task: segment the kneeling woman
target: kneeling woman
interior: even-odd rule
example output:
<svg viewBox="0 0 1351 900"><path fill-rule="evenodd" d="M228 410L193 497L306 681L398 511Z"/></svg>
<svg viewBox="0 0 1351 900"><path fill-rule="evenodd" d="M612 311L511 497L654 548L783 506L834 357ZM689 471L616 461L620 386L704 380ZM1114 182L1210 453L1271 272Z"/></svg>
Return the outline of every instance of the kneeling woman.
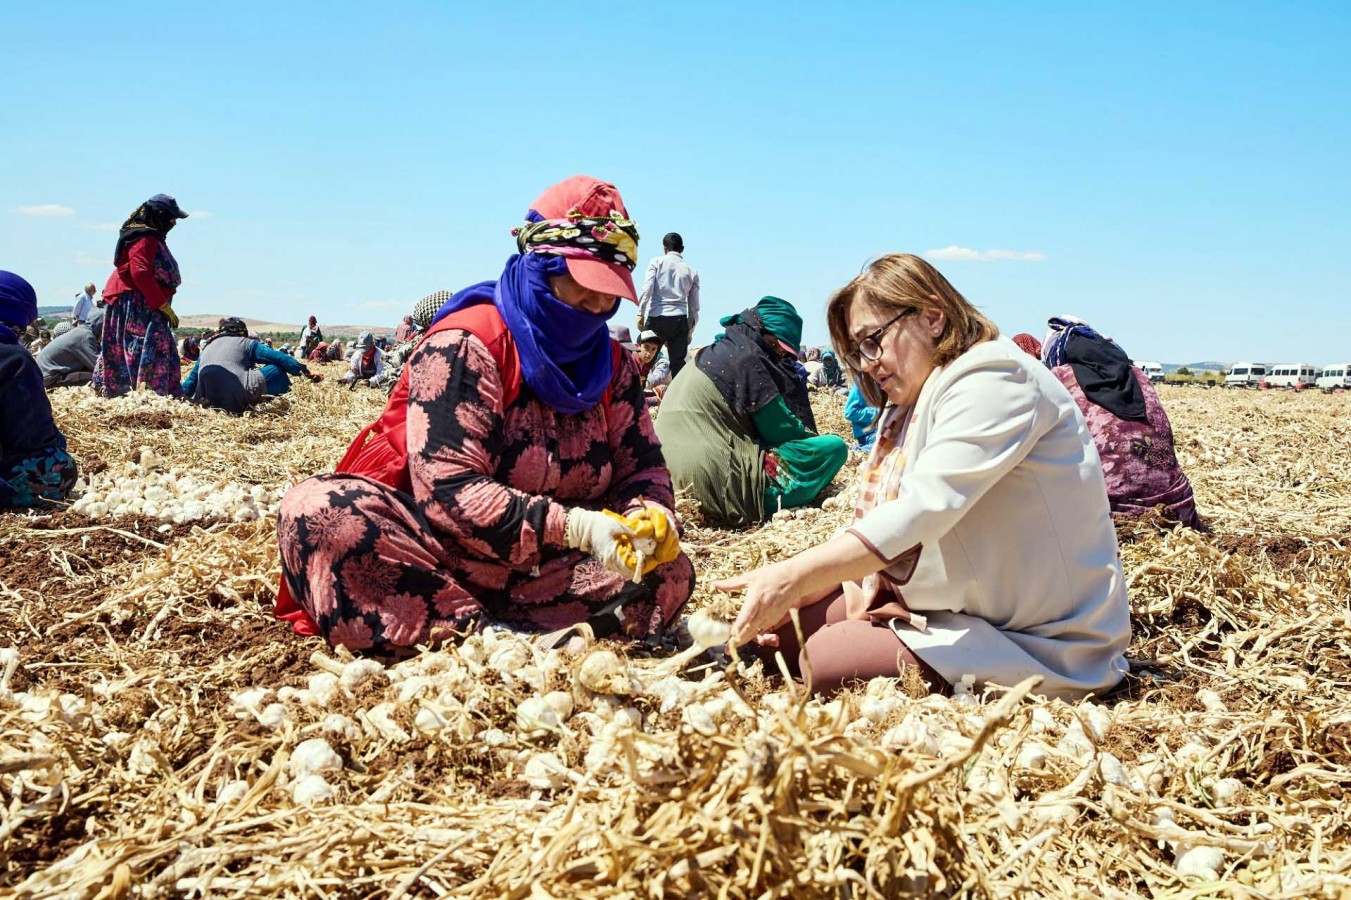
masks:
<svg viewBox="0 0 1351 900"><path fill-rule="evenodd" d="M55 423L38 362L21 344L19 335L38 318L37 296L32 286L15 273L0 270L0 511L13 507L44 506L51 501L62 501L68 496L77 478L77 465L68 452L65 438Z"/></svg>
<svg viewBox="0 0 1351 900"><path fill-rule="evenodd" d="M1094 439L1102 464L1112 514L1125 518L1138 518L1162 506L1165 515L1195 529L1205 530L1196 509L1192 487L1177 458L1170 420L1148 376L1134 365L1119 345L1072 316L1057 316L1048 321L1050 329L1040 355L1076 401Z"/></svg>
<svg viewBox="0 0 1351 900"><path fill-rule="evenodd" d="M607 333L619 297L636 298L631 276L638 236L615 186L579 175L552 187L533 204L499 280L473 285L450 298L410 358L380 421L357 439L336 474L308 479L289 491L279 513L279 539L284 588L277 611L302 633L322 633L331 644L391 654L450 638L484 619L529 631L552 631L587 621L597 633L643 638L663 629L693 592L693 566L678 548L671 480L645 404L636 362ZM642 536L656 545L636 579L626 544Z"/></svg>
<svg viewBox="0 0 1351 900"><path fill-rule="evenodd" d="M289 392L291 384L288 375L315 378L304 364L290 355L266 346L263 342L248 335L246 324L239 318L232 317L220 320L218 330L203 340L199 358L182 385L183 392L190 401L238 415L267 398Z"/></svg>
<svg viewBox="0 0 1351 900"><path fill-rule="evenodd" d="M760 522L778 510L810 503L841 469L849 453L844 439L833 435L818 436L806 386L795 371L796 351L801 337L802 319L790 303L768 295L752 308L720 320L726 331L698 353L694 365L684 367L664 395L657 427L677 485L690 485L704 515L712 521L739 527Z"/></svg>
<svg viewBox="0 0 1351 900"><path fill-rule="evenodd" d="M852 525L826 543L717 586L723 590L745 590L734 640L779 647L804 670L809 662L817 692L830 692L851 681L897 675L902 664L918 665L937 690L972 674L978 682L1011 685L1031 675L1042 675L1040 693L1071 698L1112 688L1125 673L1129 628L1126 587L1098 455L1075 402L1053 374L1007 339L927 262L912 255L889 255L876 261L832 298L827 311L831 337L869 401L882 407L876 445L860 472L858 503ZM789 612L799 608L807 646L799 648Z"/></svg>

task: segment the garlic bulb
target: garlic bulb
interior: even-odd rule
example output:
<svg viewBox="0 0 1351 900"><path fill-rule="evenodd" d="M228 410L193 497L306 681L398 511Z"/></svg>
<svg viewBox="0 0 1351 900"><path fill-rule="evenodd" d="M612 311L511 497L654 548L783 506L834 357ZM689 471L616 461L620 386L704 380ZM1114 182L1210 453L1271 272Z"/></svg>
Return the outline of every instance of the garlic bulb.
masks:
<svg viewBox="0 0 1351 900"><path fill-rule="evenodd" d="M1174 866L1180 875L1196 877L1206 880L1216 880L1225 864L1225 853L1221 848L1197 845L1193 846L1179 845L1177 854L1174 860Z"/></svg>
<svg viewBox="0 0 1351 900"><path fill-rule="evenodd" d="M567 783L568 771L562 762L553 753L536 753L529 758L524 768L524 778L531 786L541 790L556 791Z"/></svg>
<svg viewBox="0 0 1351 900"><path fill-rule="evenodd" d="M517 728L525 735L532 738L542 736L559 726L559 717L553 708L540 696L531 696L518 705L516 715Z"/></svg>
<svg viewBox="0 0 1351 900"><path fill-rule="evenodd" d="M295 804L303 806L317 805L331 800L335 795L335 791L321 775L311 774L303 777L296 782L293 788L292 800Z"/></svg>
<svg viewBox="0 0 1351 900"><path fill-rule="evenodd" d="M319 726L321 731L351 742L357 741L361 735L361 730L349 717L336 713L327 715Z"/></svg>
<svg viewBox="0 0 1351 900"><path fill-rule="evenodd" d="M1038 741L1027 741L1020 748L1015 760L1015 767L1032 771L1039 771L1045 769L1048 758L1048 749Z"/></svg>
<svg viewBox="0 0 1351 900"><path fill-rule="evenodd" d="M227 805L243 798L248 792L249 786L245 781L234 780L225 783L218 789L216 797L216 804L222 806Z"/></svg>
<svg viewBox="0 0 1351 900"><path fill-rule="evenodd" d="M598 694L626 695L632 692L632 686L627 666L615 652L608 650L598 650L589 654L581 663L577 670L577 680L585 688Z"/></svg>
<svg viewBox="0 0 1351 900"><path fill-rule="evenodd" d="M571 716L574 709L574 700L570 693L562 691L553 691L544 695L542 699L547 706L552 709L560 722L564 722Z"/></svg>
<svg viewBox="0 0 1351 900"><path fill-rule="evenodd" d="M695 644L705 650L725 645L731 637L731 624L718 620L701 610L690 616L687 622L687 629Z"/></svg>
<svg viewBox="0 0 1351 900"><path fill-rule="evenodd" d="M718 727L713 717L703 705L695 703L684 708L682 716L686 724L697 733L707 736L718 734Z"/></svg>
<svg viewBox="0 0 1351 900"><path fill-rule="evenodd" d="M424 705L419 710L414 719L414 727L423 734L432 734L446 727L448 720L435 709Z"/></svg>
<svg viewBox="0 0 1351 900"><path fill-rule="evenodd" d="M342 759L324 738L311 738L298 745L288 761L288 770L292 777L299 778L308 775L322 775L328 772L341 771L343 767Z"/></svg>
<svg viewBox="0 0 1351 900"><path fill-rule="evenodd" d="M360 687L374 680L383 678L388 680L388 673L384 666L376 661L368 659L357 659L346 664L343 668L340 678L341 688L350 695Z"/></svg>
<svg viewBox="0 0 1351 900"><path fill-rule="evenodd" d="M1083 729L1092 740L1094 744L1101 744L1106 737L1112 723L1112 716L1108 710L1095 704L1087 704L1079 708L1078 712Z"/></svg>
<svg viewBox="0 0 1351 900"><path fill-rule="evenodd" d="M1242 782L1235 778L1230 777L1216 780L1208 785L1210 792L1216 803L1223 805L1227 805L1242 792L1244 786Z"/></svg>

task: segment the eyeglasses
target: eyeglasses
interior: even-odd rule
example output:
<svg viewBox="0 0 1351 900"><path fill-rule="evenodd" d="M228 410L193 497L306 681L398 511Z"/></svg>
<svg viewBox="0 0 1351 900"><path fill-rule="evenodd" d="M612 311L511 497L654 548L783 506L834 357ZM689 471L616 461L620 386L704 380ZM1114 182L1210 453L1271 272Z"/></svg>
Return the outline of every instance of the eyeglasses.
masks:
<svg viewBox="0 0 1351 900"><path fill-rule="evenodd" d="M907 307L891 319L858 341L854 350L846 354L846 359L854 369L861 369L864 361L873 362L879 359L883 353L883 349L880 344L880 339L894 323L917 311L916 307Z"/></svg>

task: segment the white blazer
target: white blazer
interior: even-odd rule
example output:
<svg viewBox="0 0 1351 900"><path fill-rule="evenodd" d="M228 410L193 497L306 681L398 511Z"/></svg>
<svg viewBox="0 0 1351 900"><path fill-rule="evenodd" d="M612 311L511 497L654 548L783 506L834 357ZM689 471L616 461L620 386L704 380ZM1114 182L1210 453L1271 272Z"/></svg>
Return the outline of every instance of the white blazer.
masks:
<svg viewBox="0 0 1351 900"><path fill-rule="evenodd" d="M1124 656L1130 637L1127 592L1099 457L1078 406L1053 373L1006 338L977 345L929 376L915 405L906 442L907 457L898 498L878 505L848 529L891 565L918 544L922 548L912 576L900 589L907 607L927 618L926 628L902 628L903 643L953 684L969 673L979 682L1011 685L1034 673L1044 676L1038 692L1070 699L1113 687L1128 669ZM909 563L888 570L902 579ZM907 410L892 407L888 416L904 416Z"/></svg>

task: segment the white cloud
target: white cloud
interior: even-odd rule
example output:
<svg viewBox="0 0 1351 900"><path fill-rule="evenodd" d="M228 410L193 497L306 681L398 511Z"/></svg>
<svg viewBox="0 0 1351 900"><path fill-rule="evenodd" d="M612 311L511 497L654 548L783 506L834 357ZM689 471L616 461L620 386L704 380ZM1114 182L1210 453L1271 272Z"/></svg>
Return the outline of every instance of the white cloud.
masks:
<svg viewBox="0 0 1351 900"><path fill-rule="evenodd" d="M111 268L111 264L106 256L94 256L82 251L78 253L73 261L75 265L85 267L91 267L95 266Z"/></svg>
<svg viewBox="0 0 1351 900"><path fill-rule="evenodd" d="M397 300L376 300L372 301L366 301L361 306L366 309L399 309L405 306L405 302Z"/></svg>
<svg viewBox="0 0 1351 900"><path fill-rule="evenodd" d="M195 210L191 211L188 211L188 216L194 218L210 218L213 216L213 212L202 210Z"/></svg>
<svg viewBox="0 0 1351 900"><path fill-rule="evenodd" d="M947 247L925 251L922 255L930 260L945 261L1011 261L1038 262L1047 259L1044 252L1033 250L1026 251L1002 249L979 250L952 245Z"/></svg>
<svg viewBox="0 0 1351 900"><path fill-rule="evenodd" d="M46 218L71 217L75 215L75 211L71 208L56 204L19 205L14 211L22 215Z"/></svg>

